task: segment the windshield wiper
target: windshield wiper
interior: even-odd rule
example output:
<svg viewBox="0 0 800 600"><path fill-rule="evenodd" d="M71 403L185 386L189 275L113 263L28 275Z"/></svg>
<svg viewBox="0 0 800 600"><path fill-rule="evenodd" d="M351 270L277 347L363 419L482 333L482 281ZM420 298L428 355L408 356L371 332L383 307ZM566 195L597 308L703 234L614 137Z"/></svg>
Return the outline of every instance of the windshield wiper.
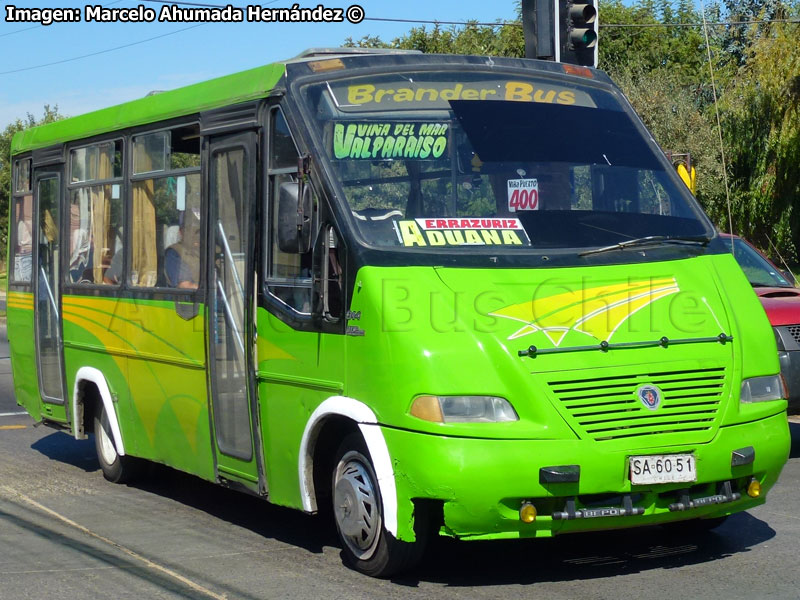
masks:
<svg viewBox="0 0 800 600"><path fill-rule="evenodd" d="M678 236L652 235L624 241L611 245L578 253L580 257L616 250L639 246L665 244L682 244L689 243L698 244L705 246L711 239L705 236Z"/></svg>

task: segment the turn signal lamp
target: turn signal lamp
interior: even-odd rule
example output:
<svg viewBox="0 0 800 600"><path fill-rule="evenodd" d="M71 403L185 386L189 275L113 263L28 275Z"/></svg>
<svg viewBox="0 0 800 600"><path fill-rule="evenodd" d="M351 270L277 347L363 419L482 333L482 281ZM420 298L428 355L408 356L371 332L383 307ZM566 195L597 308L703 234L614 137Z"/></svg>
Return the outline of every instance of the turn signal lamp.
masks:
<svg viewBox="0 0 800 600"><path fill-rule="evenodd" d="M758 498L761 493L761 485L759 481L755 479L752 479L747 488L747 495L753 498Z"/></svg>
<svg viewBox="0 0 800 600"><path fill-rule="evenodd" d="M439 423L489 423L519 421L518 416L509 402L503 398L491 396L438 396L422 395L414 399L410 409L411 415L424 420Z"/></svg>
<svg viewBox="0 0 800 600"><path fill-rule="evenodd" d="M438 397L432 396L419 396L414 401L411 407L410 414L418 418L428 421L442 423L444 420Z"/></svg>
<svg viewBox="0 0 800 600"><path fill-rule="evenodd" d="M537 512L535 506L531 503L526 501L522 503L520 510L519 509L520 520L525 523L531 523L535 521L537 516Z"/></svg>
<svg viewBox="0 0 800 600"><path fill-rule="evenodd" d="M564 63L566 64L562 64L562 69L566 74L575 75L588 78L593 78L594 76L592 71L587 67L574 65Z"/></svg>

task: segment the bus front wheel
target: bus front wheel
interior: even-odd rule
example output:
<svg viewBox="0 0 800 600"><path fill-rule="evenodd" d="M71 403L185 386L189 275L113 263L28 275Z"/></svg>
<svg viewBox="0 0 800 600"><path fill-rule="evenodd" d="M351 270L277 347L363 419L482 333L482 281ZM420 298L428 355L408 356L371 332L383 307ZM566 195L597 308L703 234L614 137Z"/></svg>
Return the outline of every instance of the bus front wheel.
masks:
<svg viewBox="0 0 800 600"><path fill-rule="evenodd" d="M386 577L412 567L420 560L425 545L427 529L419 526L415 542L404 542L397 539L385 529L382 501L378 481L363 438L357 433L352 433L345 438L339 447L332 478L332 496L334 520L342 544L344 560L351 567L367 575L375 577Z"/></svg>
<svg viewBox="0 0 800 600"><path fill-rule="evenodd" d="M94 416L94 436L98 460L105 479L114 483L124 483L131 480L139 472L139 462L133 457L119 455L114 442L107 412L103 404L99 403Z"/></svg>

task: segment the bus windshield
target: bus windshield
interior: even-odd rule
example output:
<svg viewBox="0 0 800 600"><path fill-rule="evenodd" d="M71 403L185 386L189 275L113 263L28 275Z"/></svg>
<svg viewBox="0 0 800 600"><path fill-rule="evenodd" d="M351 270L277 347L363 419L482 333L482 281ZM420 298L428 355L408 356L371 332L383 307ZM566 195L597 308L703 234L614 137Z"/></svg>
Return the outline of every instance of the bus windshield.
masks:
<svg viewBox="0 0 800 600"><path fill-rule="evenodd" d="M667 173L652 144L614 94L600 88L557 78L506 76L496 73L425 72L383 74L305 85L304 98L317 122L326 154L363 240L370 246L439 251L452 248L468 252L487 245L510 251L599 247L645 237L711 237L711 225L673 174Z"/></svg>

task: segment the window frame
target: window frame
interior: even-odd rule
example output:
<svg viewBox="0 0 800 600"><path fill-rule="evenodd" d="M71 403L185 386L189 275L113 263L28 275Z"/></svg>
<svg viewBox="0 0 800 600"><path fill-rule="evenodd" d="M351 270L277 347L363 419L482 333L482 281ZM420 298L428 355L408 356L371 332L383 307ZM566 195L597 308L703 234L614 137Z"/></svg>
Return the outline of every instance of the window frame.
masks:
<svg viewBox="0 0 800 600"><path fill-rule="evenodd" d="M69 257L66 252L62 252L62 290L73 292L80 290L121 290L124 286L126 271L127 250L129 239L128 226L129 222L128 215L126 180L127 156L129 152L126 136L114 131L114 136L87 141L83 140L73 145L68 145L66 149L67 157L65 167L65 173L66 187L62 210L64 223L62 227L62 235L65 243L71 244L70 231L70 219L71 193L76 189L118 184L120 188L120 193L122 228L122 262L119 282L115 284L72 282L69 276ZM119 177L72 182L73 151L109 143L115 143L118 141L122 144L121 174Z"/></svg>
<svg viewBox="0 0 800 600"><path fill-rule="evenodd" d="M287 94L292 100L296 120L306 124L303 131L309 152L320 161L314 165L317 171L325 174L324 184L334 212L340 219L339 228L348 244L353 272L363 265L386 266L440 266L443 260L458 261L459 266L478 268L551 268L584 266L586 261L578 257L572 249L565 251L550 249L517 254L499 254L492 250L471 254L444 251L437 255L421 249L398 250L371 245L364 238L342 199L343 191L331 162L327 159L327 148L320 129L314 125L317 117L305 99L304 88L309 85L331 83L339 79L397 74L431 73L456 70L467 73L492 73L496 75L527 77L532 74L531 70L509 61L489 69L485 65L460 63L444 64L434 61L391 65L385 63L355 67L335 73L313 73L301 65L289 65L290 75ZM624 112L631 117L637 130L649 140L651 146L657 147L644 125L618 87L604 75L599 78L583 80L580 85L610 93L621 103ZM657 257L619 254L603 255L603 264L644 264L661 260L679 260L688 256L671 251ZM535 75L544 79L563 82L566 76L561 72L549 69L536 71ZM709 226L709 231L714 231L711 221L687 189L683 194L702 215L701 221ZM717 234L712 234L712 241L702 254L715 254L722 251ZM670 173L675 170L658 149L657 155L666 172Z"/></svg>
<svg viewBox="0 0 800 600"><path fill-rule="evenodd" d="M31 262L33 259L34 245L33 241L35 216L34 211L33 164L31 154L24 154L13 158L12 166L11 205L9 212L9 224L15 224L13 210L17 201L29 194L31 201L31 219L30 224L31 246ZM9 288L25 291L32 291L33 283L33 267L31 271L31 277L28 281L14 279L15 271L14 267L17 254L16 249L18 231L16 226L10 226L9 236L9 252L7 269ZM20 165L26 160L28 164L28 171L27 190L17 190L17 184Z"/></svg>
<svg viewBox="0 0 800 600"><path fill-rule="evenodd" d="M261 275L263 282L262 292L269 305L277 309L278 315L286 322L293 325L299 325L304 330L312 321L314 285L313 261L314 245L312 242L312 264L310 277L290 279L272 277L273 259L273 226L275 217L273 213L274 189L274 178L281 175L296 175L299 170L297 165L292 167L272 168L271 161L273 122L276 114L280 113L286 124L298 158L302 155L297 140L286 111L279 103L266 105L266 127L264 127L264 165L262 171L264 175L264 193L261 202L265 225L262 232L263 262ZM273 293L272 287L309 289L311 305L308 312L301 312ZM319 224L319 211L317 209L311 235L313 240L317 234L317 228ZM317 197L318 205L320 197L311 183L312 194ZM301 281L306 285L295 285Z"/></svg>
<svg viewBox="0 0 800 600"><path fill-rule="evenodd" d="M204 177L207 167L204 156L205 137L201 132L199 117L188 120L182 119L168 124L158 123L152 126L131 131L126 136L126 141L129 148L128 155L125 159L125 213L126 223L130 223L125 232L122 287L136 297L190 297L196 299L198 294L204 293L206 285L206 267L208 200ZM133 189L136 182L189 175L199 174L200 194L200 240L198 286L196 289L164 286L145 286L133 285L130 280L133 255ZM167 167L163 170L134 173L134 138L189 127L196 127L198 134L199 153L200 161L199 166L171 170ZM165 164L169 165L171 154L169 145L166 151ZM99 286L103 289L109 286Z"/></svg>
<svg viewBox="0 0 800 600"><path fill-rule="evenodd" d="M68 177L67 186L97 185L112 182L120 179L124 180L125 172L125 165L126 149L125 136L118 133L117 135L107 138L97 139L68 146L67 151L67 173ZM122 145L122 157L120 166L122 171L119 177L114 177L103 179L85 180L77 182L72 182L73 151L80 150L108 143L115 143L119 141Z"/></svg>
<svg viewBox="0 0 800 600"><path fill-rule="evenodd" d="M312 159L309 184L317 203L311 247L311 313L301 313L270 292L269 287L270 282L272 226L270 176L282 173L297 173L297 168L270 169L269 160L271 125L271 116L274 111L280 110L285 120L299 157L306 153L313 155L304 136L307 132L298 119L294 104L284 97L270 100L262 108L260 119L262 130L260 138L262 162L259 173L262 180L259 204L261 219L259 242L262 247L258 255L262 263L259 268L259 306L296 331L344 335L347 331L347 313L351 292L348 288L348 282L353 280L351 249L347 232L336 213L336 207L328 200L330 191L323 166ZM330 227L334 228L338 239L338 260L341 268L342 304L340 315L315 314L315 308L323 309L324 298L318 298L323 289L321 260L329 258L324 253L322 232Z"/></svg>

